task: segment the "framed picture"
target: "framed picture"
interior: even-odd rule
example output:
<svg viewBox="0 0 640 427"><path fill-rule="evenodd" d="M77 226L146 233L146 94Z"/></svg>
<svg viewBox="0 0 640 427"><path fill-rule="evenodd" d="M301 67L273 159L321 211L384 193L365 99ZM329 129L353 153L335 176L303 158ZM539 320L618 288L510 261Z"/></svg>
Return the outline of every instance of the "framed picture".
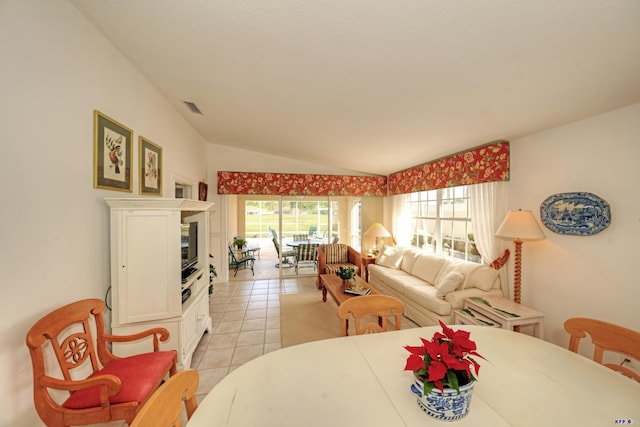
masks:
<svg viewBox="0 0 640 427"><path fill-rule="evenodd" d="M113 190L132 192L131 167L132 158L131 147L131 142L133 131L120 123L98 111L94 109L94 187Z"/></svg>
<svg viewBox="0 0 640 427"><path fill-rule="evenodd" d="M202 182L200 182L199 185L199 195L198 200L202 201L206 201L207 200L208 186L206 183Z"/></svg>
<svg viewBox="0 0 640 427"><path fill-rule="evenodd" d="M139 137L140 181L140 194L147 195L162 196L162 148L140 135Z"/></svg>

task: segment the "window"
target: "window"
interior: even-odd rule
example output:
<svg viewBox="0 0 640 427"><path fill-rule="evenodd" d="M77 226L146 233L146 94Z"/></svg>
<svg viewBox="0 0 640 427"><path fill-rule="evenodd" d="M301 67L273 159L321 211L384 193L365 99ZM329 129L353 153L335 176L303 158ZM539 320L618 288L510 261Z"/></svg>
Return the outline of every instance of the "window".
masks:
<svg viewBox="0 0 640 427"><path fill-rule="evenodd" d="M407 195L404 208L410 220L410 244L432 253L475 262L482 262L474 242L470 210L470 204L466 186L462 186L412 193Z"/></svg>

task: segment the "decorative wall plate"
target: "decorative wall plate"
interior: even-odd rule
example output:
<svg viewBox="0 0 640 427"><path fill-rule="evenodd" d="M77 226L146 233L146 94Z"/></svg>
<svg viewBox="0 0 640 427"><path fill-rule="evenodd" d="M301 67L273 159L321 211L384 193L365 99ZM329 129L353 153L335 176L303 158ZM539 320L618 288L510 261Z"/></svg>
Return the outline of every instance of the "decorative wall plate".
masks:
<svg viewBox="0 0 640 427"><path fill-rule="evenodd" d="M610 225L611 215L609 204L604 200L594 194L583 192L573 192L571 193L562 193L553 195L547 198L540 206L540 214L542 223L550 230L559 234L578 235L592 235L598 233L606 228Z"/></svg>

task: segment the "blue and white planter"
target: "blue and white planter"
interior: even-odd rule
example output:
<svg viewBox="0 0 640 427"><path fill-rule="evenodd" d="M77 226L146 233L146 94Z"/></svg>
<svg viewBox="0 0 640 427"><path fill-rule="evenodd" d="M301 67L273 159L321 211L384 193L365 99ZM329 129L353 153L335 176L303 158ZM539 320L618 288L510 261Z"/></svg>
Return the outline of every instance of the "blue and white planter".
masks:
<svg viewBox="0 0 640 427"><path fill-rule="evenodd" d="M421 380L415 377L415 381L411 386L411 391L417 395L417 401L422 410L429 415L437 419L444 421L454 421L465 417L469 411L475 380L469 383L460 387L460 394L454 389L444 388L444 393L435 387L431 392L426 395L423 394L424 385Z"/></svg>

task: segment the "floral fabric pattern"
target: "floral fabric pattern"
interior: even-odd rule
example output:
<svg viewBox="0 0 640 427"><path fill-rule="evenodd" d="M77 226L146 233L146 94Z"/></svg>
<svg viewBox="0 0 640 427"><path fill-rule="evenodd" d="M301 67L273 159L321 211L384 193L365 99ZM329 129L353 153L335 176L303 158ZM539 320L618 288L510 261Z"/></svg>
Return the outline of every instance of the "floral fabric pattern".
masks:
<svg viewBox="0 0 640 427"><path fill-rule="evenodd" d="M392 174L388 177L378 176L361 176L242 172L218 171L218 194L330 196L374 196L381 197L449 187L496 181L509 181L509 141L497 141L482 146Z"/></svg>
<svg viewBox="0 0 640 427"><path fill-rule="evenodd" d="M305 174L266 173L246 172L235 172L219 171L218 176L218 194L279 195L339 196L376 196L383 197L387 195L387 181L386 177Z"/></svg>
<svg viewBox="0 0 640 427"><path fill-rule="evenodd" d="M509 181L509 143L505 141L497 141L477 148L456 154L402 171L392 174L388 178L389 184L388 195L403 194L428 190L496 181Z"/></svg>

